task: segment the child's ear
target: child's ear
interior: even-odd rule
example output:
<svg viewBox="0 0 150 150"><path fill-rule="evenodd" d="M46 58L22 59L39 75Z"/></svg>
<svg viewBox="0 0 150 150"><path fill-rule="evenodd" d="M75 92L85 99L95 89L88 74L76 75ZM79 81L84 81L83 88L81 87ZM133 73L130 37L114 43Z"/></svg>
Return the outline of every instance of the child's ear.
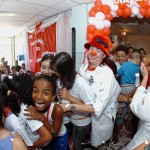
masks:
<svg viewBox="0 0 150 150"><path fill-rule="evenodd" d="M56 95L53 95L52 97L52 101L55 101L56 99Z"/></svg>

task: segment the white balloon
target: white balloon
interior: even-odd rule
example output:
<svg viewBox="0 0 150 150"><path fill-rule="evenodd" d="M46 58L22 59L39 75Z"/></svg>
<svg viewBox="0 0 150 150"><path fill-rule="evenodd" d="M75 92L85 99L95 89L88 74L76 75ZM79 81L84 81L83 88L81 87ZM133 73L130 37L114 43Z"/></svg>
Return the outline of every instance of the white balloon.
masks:
<svg viewBox="0 0 150 150"><path fill-rule="evenodd" d="M137 1L133 1L134 5L139 8L141 6L137 3L135 2Z"/></svg>
<svg viewBox="0 0 150 150"><path fill-rule="evenodd" d="M105 17L104 13L100 12L97 12L95 16L96 20L101 21L102 21L106 18Z"/></svg>
<svg viewBox="0 0 150 150"><path fill-rule="evenodd" d="M116 17L117 15L118 14L114 11L109 12L111 13L113 17Z"/></svg>
<svg viewBox="0 0 150 150"><path fill-rule="evenodd" d="M139 13L139 8L135 6L131 8L132 12L134 15L138 15Z"/></svg>
<svg viewBox="0 0 150 150"><path fill-rule="evenodd" d="M104 20L103 23L104 23L104 27L108 28L111 27L111 22L107 20Z"/></svg>
<svg viewBox="0 0 150 150"><path fill-rule="evenodd" d="M117 11L119 9L118 5L111 5L110 7L112 11Z"/></svg>
<svg viewBox="0 0 150 150"><path fill-rule="evenodd" d="M95 23L95 27L100 30L102 30L104 27L104 23L101 21L96 21Z"/></svg>
<svg viewBox="0 0 150 150"><path fill-rule="evenodd" d="M89 24L95 25L96 20L95 17L89 17Z"/></svg>
<svg viewBox="0 0 150 150"><path fill-rule="evenodd" d="M127 4L127 7L131 8L134 7L134 0L130 0L130 4Z"/></svg>
<svg viewBox="0 0 150 150"><path fill-rule="evenodd" d="M140 14L138 14L137 17L141 19L144 17Z"/></svg>
<svg viewBox="0 0 150 150"><path fill-rule="evenodd" d="M132 12L131 17L135 17L135 13L134 15Z"/></svg>

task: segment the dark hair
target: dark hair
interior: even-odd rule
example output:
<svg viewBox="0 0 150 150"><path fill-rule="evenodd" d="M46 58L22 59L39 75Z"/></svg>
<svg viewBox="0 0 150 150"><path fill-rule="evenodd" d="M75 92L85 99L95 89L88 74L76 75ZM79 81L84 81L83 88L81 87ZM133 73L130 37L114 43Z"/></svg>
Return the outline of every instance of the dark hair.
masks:
<svg viewBox="0 0 150 150"><path fill-rule="evenodd" d="M52 61L54 57L54 55L52 54L47 54L43 56L40 62L40 68L42 63L42 62L46 60L51 60Z"/></svg>
<svg viewBox="0 0 150 150"><path fill-rule="evenodd" d="M117 73L117 67L114 61L110 60L108 57L105 57L102 62L101 64L103 65L107 65L113 72L115 76Z"/></svg>
<svg viewBox="0 0 150 150"><path fill-rule="evenodd" d="M13 65L11 68L12 71L12 69L16 69L15 65L14 67Z"/></svg>
<svg viewBox="0 0 150 150"><path fill-rule="evenodd" d="M134 48L130 46L129 48L128 46L128 52L130 48L131 49L134 51Z"/></svg>
<svg viewBox="0 0 150 150"><path fill-rule="evenodd" d="M14 113L17 117L18 115L19 114L21 109L20 106L19 99L20 99L18 95L15 93L11 91L10 92L7 86L3 81L0 81L0 100L4 108L5 107L10 107L10 108L13 114ZM7 95L8 92L9 91L9 95L8 93Z"/></svg>
<svg viewBox="0 0 150 150"><path fill-rule="evenodd" d="M52 95L55 95L56 93L56 78L54 76L50 76L41 74L42 75L36 76L33 80L33 84L34 86L35 81L39 80L43 80L42 79L47 81L52 84Z"/></svg>
<svg viewBox="0 0 150 150"><path fill-rule="evenodd" d="M71 57L68 53L64 52L61 52L57 54L54 58L51 63L53 69L55 67L57 72L60 74L61 78L61 82L63 86L67 89L71 89L73 86L75 79L76 76L75 65L72 58Z"/></svg>
<svg viewBox="0 0 150 150"><path fill-rule="evenodd" d="M2 127L2 123L3 115L3 105L0 97L0 129Z"/></svg>
<svg viewBox="0 0 150 150"><path fill-rule="evenodd" d="M3 81L6 83L9 89L10 90L18 94L21 102L25 103L23 104L31 105L33 104L32 97L32 91L33 81L28 74L21 74L17 76L13 76L11 80L9 77L5 77Z"/></svg>
<svg viewBox="0 0 150 150"><path fill-rule="evenodd" d="M145 49L144 48L140 48L139 51L140 54L140 51L144 51L145 55L146 55Z"/></svg>
<svg viewBox="0 0 150 150"><path fill-rule="evenodd" d="M118 45L116 49L116 53L119 51L124 51L127 56L129 53L129 52L128 48L124 45L120 45L119 46Z"/></svg>

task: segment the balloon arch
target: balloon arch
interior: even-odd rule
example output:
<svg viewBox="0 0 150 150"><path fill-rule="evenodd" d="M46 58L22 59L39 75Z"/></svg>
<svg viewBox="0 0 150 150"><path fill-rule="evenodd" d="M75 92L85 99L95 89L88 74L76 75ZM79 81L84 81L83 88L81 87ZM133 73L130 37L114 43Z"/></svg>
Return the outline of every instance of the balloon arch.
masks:
<svg viewBox="0 0 150 150"><path fill-rule="evenodd" d="M86 38L87 41L91 41L92 40L94 36L99 35L103 36L107 38L110 38L111 29L110 31L111 24L111 20L112 21L114 17L121 17L125 18L130 17L144 18L142 17L150 18L150 0L123 0L125 1L121 0L95 0L94 5L89 11L88 14L89 17L88 20L89 23L87 27Z"/></svg>

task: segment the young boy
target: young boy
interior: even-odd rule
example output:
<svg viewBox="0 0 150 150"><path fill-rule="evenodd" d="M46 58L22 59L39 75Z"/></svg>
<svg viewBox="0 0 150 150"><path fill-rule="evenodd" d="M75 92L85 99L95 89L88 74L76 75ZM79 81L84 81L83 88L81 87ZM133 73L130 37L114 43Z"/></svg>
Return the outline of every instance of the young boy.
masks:
<svg viewBox="0 0 150 150"><path fill-rule="evenodd" d="M118 71L119 78L120 78L121 94L126 95L128 95L133 92L136 88L135 81L136 83L136 76L139 75L140 75L140 66L139 68L140 62L140 54L137 52L133 52L131 56L131 61L129 62L125 62ZM126 107L126 103L122 102L121 103L120 101L118 110L119 116L120 117L122 117L122 108L125 107Z"/></svg>

